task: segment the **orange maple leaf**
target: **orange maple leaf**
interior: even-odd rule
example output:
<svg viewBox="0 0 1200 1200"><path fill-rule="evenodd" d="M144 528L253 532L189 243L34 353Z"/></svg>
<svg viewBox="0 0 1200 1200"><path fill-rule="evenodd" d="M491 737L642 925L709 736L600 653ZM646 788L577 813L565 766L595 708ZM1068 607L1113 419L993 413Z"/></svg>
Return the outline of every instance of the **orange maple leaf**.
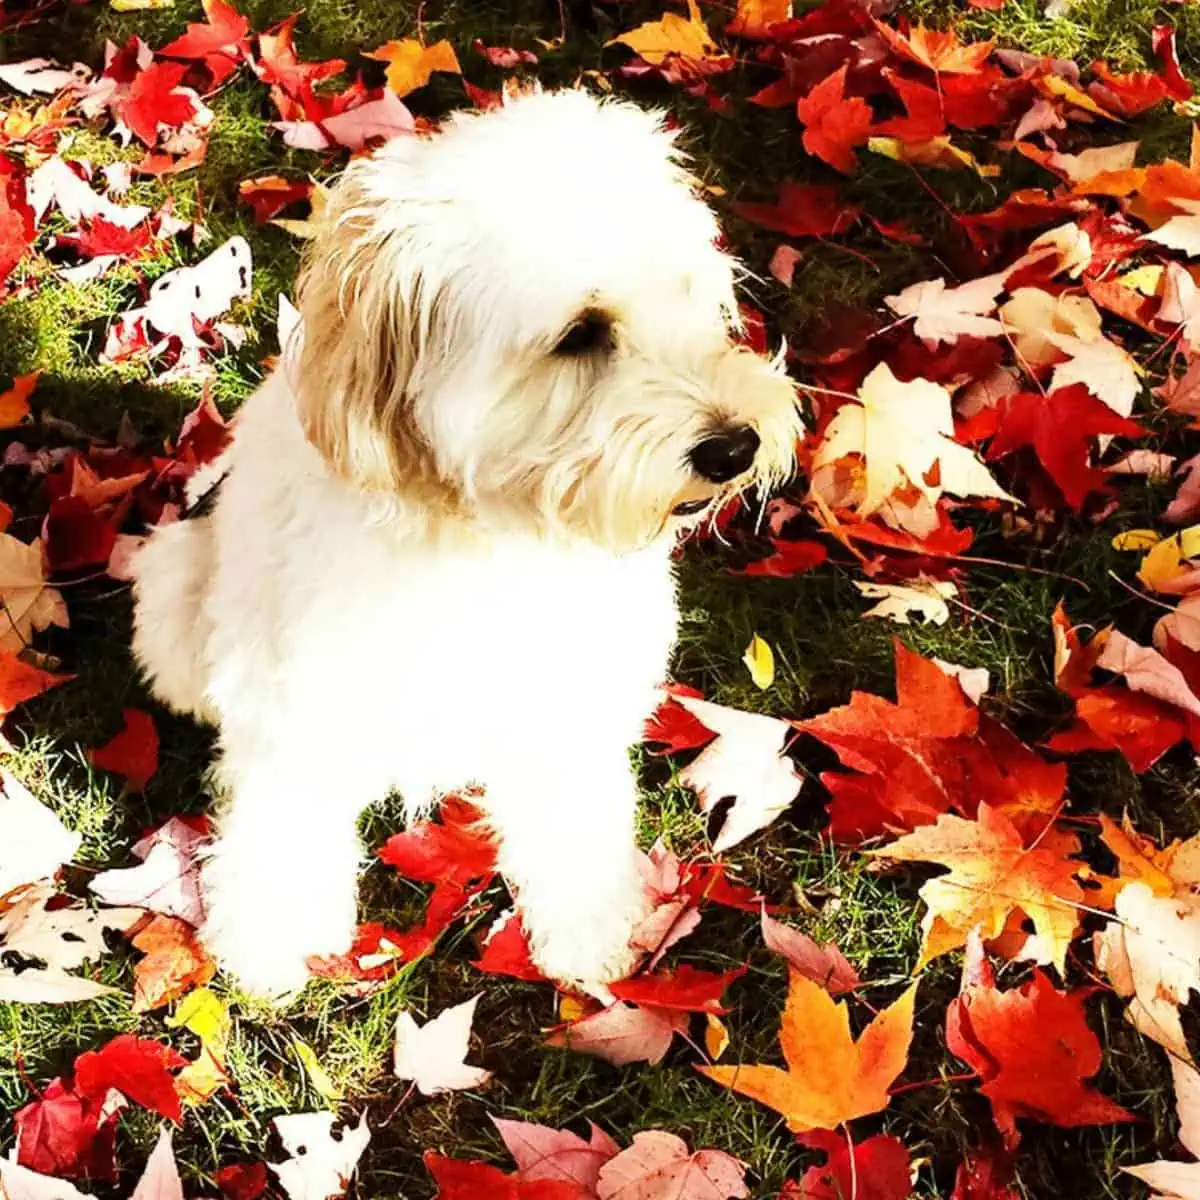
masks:
<svg viewBox="0 0 1200 1200"><path fill-rule="evenodd" d="M783 1115L792 1133L834 1128L849 1120L883 1110L890 1103L889 1089L906 1064L912 1035L916 982L895 1003L878 1014L855 1043L850 1030L847 1005L837 1003L825 989L794 971L790 973L788 1000L781 1020L780 1042L788 1069L765 1065L699 1067L700 1072L720 1085L755 1099Z"/></svg>
<svg viewBox="0 0 1200 1200"><path fill-rule="evenodd" d="M844 65L813 87L797 105L797 117L805 126L802 141L805 150L846 174L852 173L858 163L852 149L867 142L873 119L871 108L861 96L845 97L848 66Z"/></svg>
<svg viewBox="0 0 1200 1200"><path fill-rule="evenodd" d="M209 982L215 973L215 964L199 944L192 926L179 919L157 914L144 928L131 939L133 946L146 954L136 965L133 1007L134 1012L146 1012L160 1007Z"/></svg>
<svg viewBox="0 0 1200 1200"><path fill-rule="evenodd" d="M688 0L688 14L687 18L674 13L664 13L660 20L647 22L610 40L609 44L619 43L627 46L652 65L661 66L671 54L687 59L701 61L722 55L703 20L696 0Z"/></svg>
<svg viewBox="0 0 1200 1200"><path fill-rule="evenodd" d="M728 34L757 39L767 39L771 27L789 20L792 15L792 0L738 0L735 14L724 28Z"/></svg>
<svg viewBox="0 0 1200 1200"><path fill-rule="evenodd" d="M445 39L427 47L414 38L389 41L364 55L369 58L387 63L386 82L389 89L402 97L427 84L433 72L438 71L461 75L461 68L452 45Z"/></svg>
<svg viewBox="0 0 1200 1200"><path fill-rule="evenodd" d="M39 370L26 375L16 376L12 387L0 394L0 429L11 429L23 423L30 416L30 407L27 399L33 391L40 375Z"/></svg>
<svg viewBox="0 0 1200 1200"><path fill-rule="evenodd" d="M925 935L918 969L942 954L965 945L970 932L978 926L985 941L999 937L1014 909L1024 913L1033 923L1036 935L1024 949L1033 951L1037 961L1054 963L1062 972L1067 950L1078 926L1079 907L1086 897L1075 877L1086 865L1069 857L1080 849L1075 836L1047 828L1028 848L1013 822L999 810L981 803L977 821L944 814L935 822L869 854L894 861L931 862L948 867L951 873L928 881L919 891L929 909L922 923Z"/></svg>
<svg viewBox="0 0 1200 1200"><path fill-rule="evenodd" d="M952 31L936 31L919 24L906 35L877 20L876 28L895 53L938 73L957 74L975 74L981 71L996 44L992 41L965 44Z"/></svg>

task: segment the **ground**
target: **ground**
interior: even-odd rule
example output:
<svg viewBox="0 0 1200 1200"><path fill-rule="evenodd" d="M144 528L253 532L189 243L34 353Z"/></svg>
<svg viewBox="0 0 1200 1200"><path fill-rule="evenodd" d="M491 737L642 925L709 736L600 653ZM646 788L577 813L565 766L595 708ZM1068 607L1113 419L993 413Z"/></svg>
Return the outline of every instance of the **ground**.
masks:
<svg viewBox="0 0 1200 1200"><path fill-rule="evenodd" d="M455 928L438 950L368 1001L348 1000L330 985L315 985L299 1006L280 1014L235 998L237 1022L231 1065L237 1092L190 1113L176 1143L188 1192L210 1194L218 1166L268 1154L271 1116L322 1105L296 1055L295 1038L308 1042L345 1095L344 1112L367 1111L375 1136L356 1189L359 1197L431 1196L421 1151L504 1160L487 1113L576 1127L587 1117L622 1137L657 1126L749 1162L754 1196L770 1198L810 1160L773 1115L698 1078L686 1046L657 1068L619 1068L542 1047L540 1031L556 1021L549 988L480 977L470 969L469 928ZM206 736L155 708L137 679L128 653L129 595L105 580L72 597L73 630L54 647L79 680L29 705L16 724L20 771L84 837L85 866L127 865L130 841L166 816L205 808ZM864 620L846 568L830 565L792 580L750 579L729 573L719 549L697 545L682 561L684 620L675 676L721 702L792 717L820 712L859 688L890 695L893 626ZM967 611L940 629L904 629L904 640L922 652L992 671L998 715L1035 740L1064 709L1052 686L1050 614L1063 598L1077 622L1113 622L1145 641L1156 611L1122 585L1131 561L1088 524L1067 522L1043 548L1009 548L995 522L982 521L973 553ZM790 291L772 281L765 265L778 240L729 214L729 200L770 198L780 178L829 180L829 170L803 153L793 116L749 107L739 70L728 116L663 84L623 85L642 100L677 110L703 180L717 188L730 239L756 272L747 288L776 338L805 328L832 295L870 301L935 271L923 250L871 237L810 245ZM785 901L795 886L820 908L805 926L817 938L835 940L887 1002L914 965L919 940L918 872L883 875L821 841L820 750L806 746L801 765L810 780L789 818L732 855L742 879ZM143 366L104 367L96 361L107 317L136 301L136 274L123 267L107 282L72 288L53 283L0 309L0 378L40 369L39 406L109 438L126 412L151 436L171 434L198 397L195 387L155 385ZM209 156L197 171L136 186L134 196L158 204L167 192L183 215L201 212L216 241L242 233L255 252L254 296L239 314L252 333L245 347L221 360L213 394L227 414L260 382L273 339L277 295L291 292L298 250L287 232L255 223L235 192L240 179L275 170L331 172L318 156L285 150L270 129L263 87L243 79L219 93ZM1030 1125L1020 1160L1019 1186L1028 1197L1129 1195L1115 1167L1172 1152L1174 1126L1162 1056L1130 1032L1109 996L1089 1008L1106 1050L1099 1087L1138 1111L1140 1123L1073 1131ZM426 41L450 38L474 82L496 87L501 74L470 54L472 41L529 47L563 32L555 0L463 0L399 6L391 0L312 0L298 25L297 44L304 57L346 56L419 30ZM1200 75L1200 8L1135 0L1079 0L1064 19L1047 20L1035 0L1010 0L998 13L959 8L950 0L924 0L903 6L911 16L1025 49L1130 69L1150 60L1149 29L1158 19L1176 22L1184 71ZM919 1195L947 1195L963 1148L990 1119L973 1088L946 1081L941 1013L958 985L958 963L942 960L921 985L909 1080L928 1082L899 1096L885 1117L860 1124L894 1131L925 1166ZM161 1019L136 1017L123 996L79 1006L0 1008L0 1110L10 1113L82 1051L125 1029L161 1035ZM386 1073L394 1015L401 1007L435 1010L480 991L481 1061L497 1073L488 1091L423 1100ZM1118 814L1128 805L1145 833L1193 832L1200 824L1199 770L1184 746L1139 778L1112 754L1072 762L1071 791L1081 808ZM783 967L761 948L752 915L707 917L690 960L717 969L750 960L750 974L734 988L730 1030L742 1059L771 1055L785 983ZM199 4L181 0L166 10L118 14L99 3L72 5L61 19L8 37L3 59L47 50L97 65L105 37L122 43L133 31L158 46L198 16ZM142 797L124 793L118 779L89 771L81 752L112 735L128 705L154 710L162 735L162 767ZM605 40L657 11L642 3L602 8L595 28L582 27L570 3L563 47L541 55L540 79L561 84L622 58ZM644 757L644 841L660 836L682 854L704 846L704 825L665 760ZM846 191L879 219L941 220L909 169L867 155ZM997 182L941 172L935 185L948 204L984 209L1037 170L1018 159ZM371 917L405 923L421 896L377 863L365 870L362 905ZM1161 109L1128 134L1186 159L1188 121ZM755 631L775 646L779 677L767 693L752 686L740 656ZM1121 490L1124 527L1152 524L1166 500L1162 489L1138 483ZM153 1119L137 1112L123 1119L122 1156L132 1180L153 1138ZM442 77L411 100L415 111L433 116L463 101L458 79ZM364 818L363 839L373 848L397 827L397 809L386 806ZM289 13L289 0L250 0L241 6L258 30ZM120 153L110 141L82 135L72 152L102 162ZM115 954L102 977L128 980L128 958ZM11 1124L0 1118L0 1152L11 1146Z"/></svg>

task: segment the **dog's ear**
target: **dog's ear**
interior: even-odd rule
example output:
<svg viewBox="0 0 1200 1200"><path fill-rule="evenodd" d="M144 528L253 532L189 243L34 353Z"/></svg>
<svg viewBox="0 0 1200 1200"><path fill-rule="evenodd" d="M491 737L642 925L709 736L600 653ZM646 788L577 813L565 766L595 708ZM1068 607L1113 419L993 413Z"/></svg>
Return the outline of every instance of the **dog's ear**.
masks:
<svg viewBox="0 0 1200 1200"><path fill-rule="evenodd" d="M353 162L331 192L316 235L308 245L297 290L303 323L303 344L293 383L304 433L336 473L370 490L396 491L434 473L431 453L415 424L407 392L435 320L436 295L417 267L417 203L411 205L386 186L400 165L382 156Z"/></svg>

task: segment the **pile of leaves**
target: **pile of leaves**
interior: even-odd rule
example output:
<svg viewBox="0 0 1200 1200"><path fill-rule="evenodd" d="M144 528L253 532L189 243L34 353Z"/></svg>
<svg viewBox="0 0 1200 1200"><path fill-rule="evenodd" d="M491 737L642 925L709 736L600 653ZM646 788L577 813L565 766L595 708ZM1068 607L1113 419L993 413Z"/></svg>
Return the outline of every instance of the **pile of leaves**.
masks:
<svg viewBox="0 0 1200 1200"><path fill-rule="evenodd" d="M423 896L418 919L366 921L347 955L310 963L313 976L354 1004L385 994L457 938L470 937L472 998L395 1015L392 1059L377 1068L426 1098L462 1091L485 1113L497 1072L469 1062L478 999L515 979L555 1006L544 1050L652 1072L668 1057L780 1121L778 1136L798 1146L782 1197L899 1200L942 1183L954 1200L1017 1200L1029 1129L1130 1123L1135 1114L1095 1082L1105 1065L1096 1012L1119 1012L1172 1079L1182 1149L1200 1156L1200 1080L1183 1013L1200 981L1200 834L1174 842L1072 792L1067 764L1079 755L1119 757L1138 775L1200 743L1200 377L1200 132L1176 161L1117 138L1129 120L1192 101L1167 24L1149 34L1159 69L1124 73L962 40L858 0L830 0L800 15L787 0L742 0L717 34L693 1L619 34L595 87L675 89L728 118L734 76L755 78L750 104L796 112L796 140L825 174L731 206L735 219L775 240L769 272L790 289L811 246L862 233L882 244L924 247L927 233L871 215L851 190L863 159L880 155L922 180L1033 171L1039 180L986 211L942 209L927 278L793 334L788 351L810 415L797 482L782 495L734 503L700 537L697 555L752 579L844 572L879 620L970 621L976 541L1001 539L1015 559L1068 534L1111 539L1158 618L1146 645L1116 628L1077 628L1061 604L1044 636L1062 717L1016 733L986 671L894 645L895 699L857 690L839 707L773 716L713 702L685 684L669 684L645 735L709 823L709 845L654 846L640 858L649 914L634 933L635 971L597 994L559 993L538 973L470 794L378 847L378 860ZM135 35L91 65L32 59L0 66L0 83L17 92L0 123L0 283L10 301L123 273L144 301L109 315L103 360L209 384L245 333L230 316L253 291L250 243L238 236L207 252L205 220L125 200L134 177L174 179L202 164L225 87L254 80L281 145L335 162L392 137L436 136L436 119L413 115L403 98L463 69L451 42L404 38L375 47L351 79L346 60L303 61L292 42L299 14L261 31L226 0L204 0L204 19L155 50ZM15 753L0 764L0 1004L77 1006L124 993L143 1026L72 1054L57 1077L31 1080L0 1169L0 1198L78 1197L144 1170L134 1196L183 1197L171 1131L240 1097L230 1047L245 1013L223 990L196 933L205 916L196 870L210 831L204 818L172 816L129 848L133 861L93 875L79 870L80 834L20 779ZM39 377L29 373L0 395L5 505L0 510L0 717L73 678L54 650L75 606L96 603L95 582L122 583L128 554L148 526L179 518L184 481L222 450L229 429L207 392L171 439L154 446L129 424L101 439L35 409ZM442 1200L718 1200L751 1195L759 1167L675 1129L562 1128L490 1115L508 1156L502 1165L427 1149L424 1166ZM739 880L751 837L804 838L789 816L825 805L820 844L907 889L921 914L922 944L908 978L865 979L838 946L811 938L792 892L763 893ZM367 1110L341 1093L312 1048L294 1043L320 1110L273 1116L274 1159L227 1161L211 1182L230 1198L341 1196L371 1149ZM983 1113L960 1161L929 1163L876 1117L934 1081L976 1098ZM89 763L139 793L156 775L161 737L153 714L129 707L113 740L88 750ZM302 240L321 219L325 189L312 176L245 179L238 200ZM739 1039L737 1014L758 1001L747 971L768 955L788 974L774 1062ZM1198 1161L1120 1162L1165 1198L1200 1196ZM1170 485L1155 528L1105 529L1144 478ZM739 921L742 940L727 970L693 961L697 928ZM525 73L562 40L531 48L460 46L493 71ZM100 169L69 152L81 129L138 150ZM777 651L756 634L743 658L754 688L771 701ZM930 966L962 961L957 993L926 1002ZM163 1122L153 1151L135 1155L129 1111ZM918 1080L907 1078L917 1020L935 1031ZM462 80L465 102L492 108L505 94ZM745 338L765 350L765 318L747 307ZM279 341L296 319L281 299Z"/></svg>

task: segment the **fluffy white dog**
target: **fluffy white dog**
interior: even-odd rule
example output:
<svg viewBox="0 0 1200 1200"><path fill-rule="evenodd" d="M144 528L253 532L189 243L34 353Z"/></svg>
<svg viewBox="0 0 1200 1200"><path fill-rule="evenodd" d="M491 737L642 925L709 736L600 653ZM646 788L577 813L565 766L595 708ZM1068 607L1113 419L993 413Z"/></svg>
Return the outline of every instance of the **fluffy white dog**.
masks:
<svg viewBox="0 0 1200 1200"><path fill-rule="evenodd" d="M414 814L444 791L477 782L540 967L559 980L600 982L626 973L629 934L643 907L633 856L636 788L628 757L664 679L678 619L671 555L679 535L737 490L776 483L790 472L799 424L793 387L780 368L736 344L735 262L718 247L718 228L659 118L631 105L570 91L525 95L486 115L456 114L434 138L400 138L350 166L333 192L328 222L312 246L298 290L302 325L273 374L240 411L230 449L190 484L194 516L155 531L137 558L135 652L162 702L219 726L219 833L204 873L207 946L248 989L277 994L304 983L306 957L346 951L355 928L359 812L396 789Z"/></svg>

